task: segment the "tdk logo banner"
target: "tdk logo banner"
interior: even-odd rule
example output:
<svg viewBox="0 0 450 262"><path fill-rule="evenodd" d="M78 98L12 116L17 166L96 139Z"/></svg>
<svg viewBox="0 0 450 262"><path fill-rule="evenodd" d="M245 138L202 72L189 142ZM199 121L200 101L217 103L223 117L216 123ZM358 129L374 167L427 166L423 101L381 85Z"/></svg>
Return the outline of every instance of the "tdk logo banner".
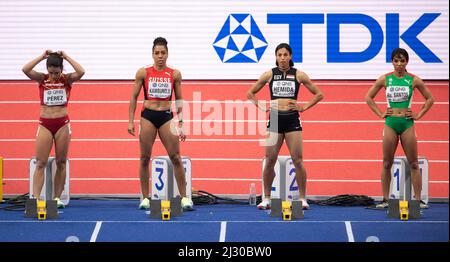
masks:
<svg viewBox="0 0 450 262"><path fill-rule="evenodd" d="M255 21L250 14L230 14L216 38L213 45L222 62L229 63L253 63L258 62L266 49L268 44Z"/></svg>
<svg viewBox="0 0 450 262"><path fill-rule="evenodd" d="M384 37L383 30L378 21L369 15L361 14L327 14L327 63L351 63L368 61L375 57L382 49ZM418 39L418 35L430 25L441 13L425 13L411 25L401 35L399 31L400 23L400 15L397 13L390 13L386 15L386 26L385 30L386 42L386 63L391 61L390 55L392 50L399 47L399 38L406 44L426 63L442 63L442 60L437 57L425 44ZM302 28L304 24L324 24L324 14L267 14L267 24L289 24L289 41L293 51L293 58L294 62L302 62L302 42L303 36ZM369 30L371 36L371 40L369 45L366 49L359 52L340 52L340 38L345 38L346 36L340 34L340 27L347 24L357 24L362 25Z"/></svg>
<svg viewBox="0 0 450 262"><path fill-rule="evenodd" d="M385 25L384 29L376 19L368 15L359 13L343 14L309 14L282 14L268 13L267 18L267 24L274 25L288 25L289 43L293 50L293 62L303 63L303 38L308 36L303 36L303 27L309 24L325 24L326 15L326 40L326 59L326 63L360 63L372 60L379 54L385 43L385 62L390 63L391 59L390 55L392 50L400 46L400 39L405 44L426 63L444 63L441 59L417 37L441 15L441 13L425 13L407 27L404 31L400 33L401 18L399 13L386 13L385 18ZM218 35L213 45L222 62L229 63L254 63L259 61L267 46L267 42L250 14L230 14ZM370 34L369 44L365 49L345 52L341 51L341 39L354 38L356 34L350 35L342 35L339 28L346 25L360 25L366 27ZM282 39L268 39L276 43L282 42Z"/></svg>

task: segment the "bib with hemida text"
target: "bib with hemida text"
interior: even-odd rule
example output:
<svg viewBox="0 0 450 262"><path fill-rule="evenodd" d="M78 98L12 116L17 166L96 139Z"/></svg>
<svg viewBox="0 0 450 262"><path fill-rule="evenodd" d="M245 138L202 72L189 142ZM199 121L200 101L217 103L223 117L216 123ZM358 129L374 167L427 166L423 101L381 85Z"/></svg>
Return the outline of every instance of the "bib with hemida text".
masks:
<svg viewBox="0 0 450 262"><path fill-rule="evenodd" d="M274 96L280 97L284 97L288 98L296 96L295 95L296 88L295 87L295 82L291 81L277 80L279 81L273 81L272 88L272 92Z"/></svg>

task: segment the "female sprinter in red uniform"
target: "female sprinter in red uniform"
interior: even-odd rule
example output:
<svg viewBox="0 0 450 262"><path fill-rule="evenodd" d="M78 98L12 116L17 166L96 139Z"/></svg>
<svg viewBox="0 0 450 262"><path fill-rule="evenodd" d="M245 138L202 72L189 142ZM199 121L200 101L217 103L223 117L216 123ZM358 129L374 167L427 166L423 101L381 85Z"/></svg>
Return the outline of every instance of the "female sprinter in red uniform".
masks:
<svg viewBox="0 0 450 262"><path fill-rule="evenodd" d="M66 177L66 163L71 132L70 129L70 122L67 111L67 105L69 100L72 87L72 83L81 79L85 72L82 66L62 51L54 52L47 50L43 54L24 65L22 71L32 80L37 81L39 85L40 101L40 115L39 124L36 137L36 167L33 179L33 197L39 198L44 184L44 171L54 142L55 145L55 156L57 169L55 176L55 191L54 193L58 208L64 208L64 204L59 199L64 189ZM46 59L47 73L38 72L33 70L36 65ZM63 60L68 61L75 71L67 74L63 73Z"/></svg>
<svg viewBox="0 0 450 262"><path fill-rule="evenodd" d="M288 44L282 43L277 46L275 51L277 67L264 73L257 81L248 92L247 97L259 108L265 111L270 111L269 118L269 122L267 127L268 135L265 155L266 161L263 171L264 183L264 195L262 201L258 206L259 209L269 209L271 204L270 201L270 196L272 185L274 178L274 167L276 163L278 154L285 139L295 168L296 179L299 186L299 194L304 210L309 208L306 198L306 171L303 164L302 127L299 118L299 113L311 108L323 98L322 92L310 79L307 74L299 70L295 69L292 60L292 49ZM256 95L267 83L269 83L270 93L271 98L269 110L258 102ZM314 95L309 102L301 106L297 105L297 98L301 82Z"/></svg>
<svg viewBox="0 0 450 262"><path fill-rule="evenodd" d="M141 190L143 198L139 206L140 209L147 209L150 207L149 194L149 165L152 149L157 133L163 144L174 167L175 177L181 197L182 197L181 203L183 210L192 210L193 204L191 200L186 197L186 184L185 173L180 154L179 139L184 142L186 138L183 132L181 79L182 80L180 71L168 67L166 63L168 56L168 49L166 39L159 37L154 40L152 51L154 62L153 66L143 67L137 71L130 101L129 110L129 118L128 131L131 135L135 136L134 118L136 107L137 99L142 88L144 91L144 101L141 113L139 138L140 144L140 164L139 169ZM175 93L175 101L178 118L178 137L171 128L171 122L173 115L171 108L171 103L172 93Z"/></svg>

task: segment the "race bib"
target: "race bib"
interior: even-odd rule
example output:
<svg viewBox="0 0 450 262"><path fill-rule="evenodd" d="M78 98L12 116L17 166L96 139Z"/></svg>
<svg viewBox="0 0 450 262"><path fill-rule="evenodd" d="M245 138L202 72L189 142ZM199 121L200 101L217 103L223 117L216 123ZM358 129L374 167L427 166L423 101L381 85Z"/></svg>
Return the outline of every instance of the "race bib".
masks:
<svg viewBox="0 0 450 262"><path fill-rule="evenodd" d="M172 90L172 86L170 82L149 82L148 85L148 96L151 98L155 98L162 99L169 98L171 95Z"/></svg>
<svg viewBox="0 0 450 262"><path fill-rule="evenodd" d="M272 92L274 96L281 97L294 97L295 95L295 83L292 81L274 81L272 85Z"/></svg>
<svg viewBox="0 0 450 262"><path fill-rule="evenodd" d="M43 101L45 105L50 106L63 105L67 103L67 97L66 90L64 89L51 89L49 90L44 90L44 98L43 96L44 101Z"/></svg>
<svg viewBox="0 0 450 262"><path fill-rule="evenodd" d="M388 101L391 102L403 102L408 101L410 93L410 90L408 86L388 86L386 90L386 96Z"/></svg>

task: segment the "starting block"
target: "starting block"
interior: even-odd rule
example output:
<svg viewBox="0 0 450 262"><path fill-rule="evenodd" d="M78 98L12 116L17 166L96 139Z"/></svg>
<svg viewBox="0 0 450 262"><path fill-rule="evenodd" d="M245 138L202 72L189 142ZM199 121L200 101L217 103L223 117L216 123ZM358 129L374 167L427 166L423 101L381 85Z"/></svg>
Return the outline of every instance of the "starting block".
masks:
<svg viewBox="0 0 450 262"><path fill-rule="evenodd" d="M168 156L159 156L152 159L151 164L151 190L152 194L151 198L158 200L169 200L179 195L178 185L174 176L174 172L172 162ZM192 200L192 163L189 157L182 156L182 161L184 168L185 172L186 184L186 197Z"/></svg>
<svg viewBox="0 0 450 262"><path fill-rule="evenodd" d="M419 219L421 217L420 210L420 201L416 200L406 200L391 199L389 200L388 217L391 218L399 218L399 216L401 220L415 219Z"/></svg>
<svg viewBox="0 0 450 262"><path fill-rule="evenodd" d="M413 200L414 192L411 181L411 171L408 163L406 157L395 157L391 172L392 176L390 188L390 195L388 213L388 218L400 218L401 220L418 219L421 217L420 208L420 201L416 200ZM419 166L422 179L422 188L421 199L426 203L428 203L428 162L426 158L422 157L418 157Z"/></svg>
<svg viewBox="0 0 450 262"><path fill-rule="evenodd" d="M25 217L30 218L38 218L38 220L54 219L58 218L58 214L57 203L55 200L47 200L27 199L27 200L25 204Z"/></svg>
<svg viewBox="0 0 450 262"><path fill-rule="evenodd" d="M279 156L275 165L274 170L275 174L270 194L272 198L276 199L278 198L282 200L289 201L297 200L299 197L299 188L296 179L295 168L293 164L291 156ZM264 177L262 177L262 195L265 196L264 187ZM262 170L264 170L265 163L266 159L263 159L262 164Z"/></svg>
<svg viewBox="0 0 450 262"><path fill-rule="evenodd" d="M408 200L412 199L415 194L412 186L411 179L411 173L409 165L405 156L400 156L394 158L393 165L391 169L391 173L390 198L393 199L403 199ZM428 160L424 157L419 156L418 159L419 167L422 179L422 187L421 198L425 203L429 203L428 186Z"/></svg>
<svg viewBox="0 0 450 262"><path fill-rule="evenodd" d="M46 167L44 171L45 178L44 179L44 184L40 196L34 196L40 199L50 200L54 198L54 182L57 166L56 168L56 164L55 157L49 157ZM60 199L66 207L69 203L70 199L70 166L69 159L67 159L66 164L66 178L64 188L62 193ZM33 188L34 173L36 168L36 164L37 162L35 157L30 159L29 166L29 190L30 196L34 195Z"/></svg>
<svg viewBox="0 0 450 262"><path fill-rule="evenodd" d="M170 220L172 216L173 217L180 216L184 213L183 212L181 205L181 197L178 196L169 200L156 200L152 199L150 203L150 218L160 218L163 220Z"/></svg>
<svg viewBox="0 0 450 262"><path fill-rule="evenodd" d="M303 219L304 215L302 207L302 201L298 200L290 201L282 201L282 200L278 198L274 198L272 199L271 200L271 211L270 216L273 217L280 217L280 216L284 219L282 220Z"/></svg>

